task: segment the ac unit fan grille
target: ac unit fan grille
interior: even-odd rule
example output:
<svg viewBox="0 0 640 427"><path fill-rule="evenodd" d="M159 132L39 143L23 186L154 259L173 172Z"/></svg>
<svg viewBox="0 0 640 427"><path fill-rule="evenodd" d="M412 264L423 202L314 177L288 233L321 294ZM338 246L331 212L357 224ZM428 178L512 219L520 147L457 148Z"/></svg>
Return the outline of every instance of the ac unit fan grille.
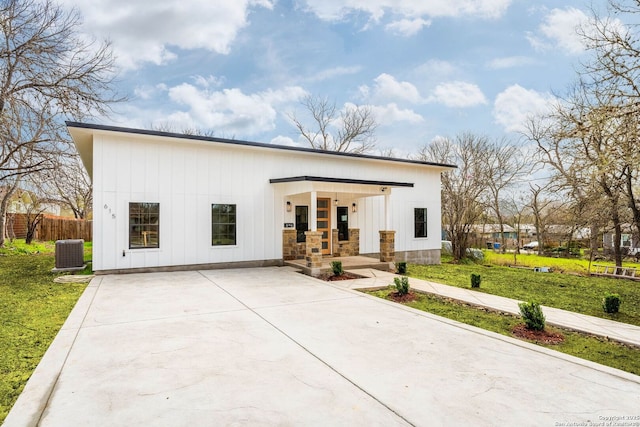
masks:
<svg viewBox="0 0 640 427"><path fill-rule="evenodd" d="M60 240L56 241L55 264L57 269L74 268L81 268L84 264L84 241L80 239L76 239L72 240Z"/></svg>

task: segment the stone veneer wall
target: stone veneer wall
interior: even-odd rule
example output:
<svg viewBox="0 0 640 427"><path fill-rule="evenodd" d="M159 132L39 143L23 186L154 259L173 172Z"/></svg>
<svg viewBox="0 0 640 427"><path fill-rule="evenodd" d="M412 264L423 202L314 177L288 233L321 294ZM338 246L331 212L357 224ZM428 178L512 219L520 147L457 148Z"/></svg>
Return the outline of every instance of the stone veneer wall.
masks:
<svg viewBox="0 0 640 427"><path fill-rule="evenodd" d="M336 257L342 257L355 256L359 255L359 249L360 245L359 238L359 228L351 228L348 230L349 236L349 240L339 241L338 238L338 230L333 228L332 233L332 255Z"/></svg>
<svg viewBox="0 0 640 427"><path fill-rule="evenodd" d="M395 231L384 230L380 230L380 262L395 262Z"/></svg>
<svg viewBox="0 0 640 427"><path fill-rule="evenodd" d="M430 250L422 250L408 251L396 252L396 263L401 261L424 265L432 265L441 263L441 249L432 249Z"/></svg>
<svg viewBox="0 0 640 427"><path fill-rule="evenodd" d="M286 260L304 259L306 255L306 242L298 243L297 240L297 231L294 229L283 229L283 259Z"/></svg>

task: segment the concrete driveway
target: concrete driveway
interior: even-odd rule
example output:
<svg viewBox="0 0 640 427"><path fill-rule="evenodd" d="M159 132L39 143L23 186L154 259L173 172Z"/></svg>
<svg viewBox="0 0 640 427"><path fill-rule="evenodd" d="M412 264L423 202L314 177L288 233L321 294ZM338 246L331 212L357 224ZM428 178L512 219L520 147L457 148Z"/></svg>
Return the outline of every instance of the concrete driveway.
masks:
<svg viewBox="0 0 640 427"><path fill-rule="evenodd" d="M614 417L626 417L640 424L640 377L635 376L374 298L298 274L288 267L101 276L92 281L4 423L8 426L72 426L345 425L521 425L558 426L564 423L606 423Z"/></svg>

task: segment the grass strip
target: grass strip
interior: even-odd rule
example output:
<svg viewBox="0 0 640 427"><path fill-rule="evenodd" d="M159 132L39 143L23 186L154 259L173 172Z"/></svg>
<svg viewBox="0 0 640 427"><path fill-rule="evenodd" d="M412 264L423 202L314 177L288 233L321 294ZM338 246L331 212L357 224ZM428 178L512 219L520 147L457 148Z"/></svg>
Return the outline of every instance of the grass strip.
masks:
<svg viewBox="0 0 640 427"><path fill-rule="evenodd" d="M463 288L470 288L470 274L479 274L482 279L480 287L473 290L523 301L534 300L544 305L574 312L640 326L640 283L628 280L583 276L564 273L545 273L535 272L531 269L524 269L471 263L465 264L443 263L439 265L409 265L407 274L411 277ZM618 293L622 302L619 313L613 315L605 313L602 307L603 298L608 293ZM544 265L544 258L539 265Z"/></svg>
<svg viewBox="0 0 640 427"><path fill-rule="evenodd" d="M56 284L52 280L58 275L50 272L56 262L50 251L51 245L39 244L25 248L18 244L5 249L0 254L0 349L0 424L2 423L34 370L87 285L83 283Z"/></svg>

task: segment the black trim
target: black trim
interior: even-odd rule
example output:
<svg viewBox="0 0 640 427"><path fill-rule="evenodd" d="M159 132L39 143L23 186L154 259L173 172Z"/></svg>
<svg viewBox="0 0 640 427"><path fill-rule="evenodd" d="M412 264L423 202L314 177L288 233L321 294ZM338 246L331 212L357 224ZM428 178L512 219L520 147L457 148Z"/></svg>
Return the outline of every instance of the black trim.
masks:
<svg viewBox="0 0 640 427"><path fill-rule="evenodd" d="M152 136L167 137L211 142L272 149L303 152L339 156L404 163L433 166L448 168L458 168L454 165L444 164L414 160L351 153L321 150L302 147L287 146L221 138L200 136L150 130L119 127L93 124L70 121L65 121L67 127L115 132L127 133Z"/></svg>
<svg viewBox="0 0 640 427"><path fill-rule="evenodd" d="M354 179L347 179L327 177L301 176L296 177L282 178L268 180L271 184L278 183L298 182L302 181L323 182L349 184L353 184L372 185L392 187L414 187L414 183L393 182L387 181L362 180Z"/></svg>

